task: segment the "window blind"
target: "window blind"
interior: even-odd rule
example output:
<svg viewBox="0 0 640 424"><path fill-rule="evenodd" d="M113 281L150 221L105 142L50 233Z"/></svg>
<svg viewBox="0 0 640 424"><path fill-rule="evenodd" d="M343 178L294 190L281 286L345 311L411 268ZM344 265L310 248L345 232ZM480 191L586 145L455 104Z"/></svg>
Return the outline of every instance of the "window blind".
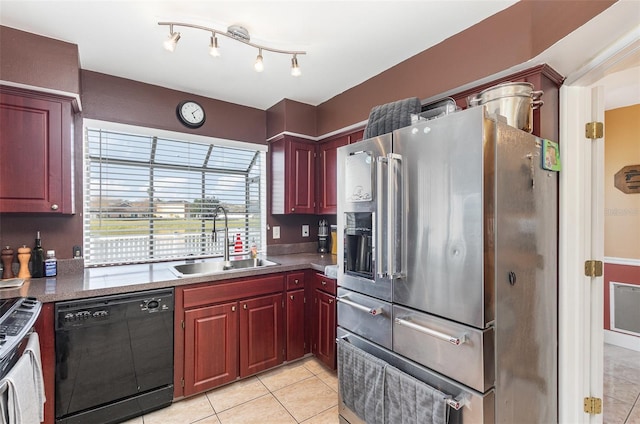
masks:
<svg viewBox="0 0 640 424"><path fill-rule="evenodd" d="M212 143L169 139L146 134L141 135L96 128L85 128L85 170L84 241L85 263L90 266L97 265L148 262L223 255L225 218L221 208L226 212L232 254L246 255L254 243L263 252L266 232L266 192L265 151L258 149L231 147Z"/></svg>

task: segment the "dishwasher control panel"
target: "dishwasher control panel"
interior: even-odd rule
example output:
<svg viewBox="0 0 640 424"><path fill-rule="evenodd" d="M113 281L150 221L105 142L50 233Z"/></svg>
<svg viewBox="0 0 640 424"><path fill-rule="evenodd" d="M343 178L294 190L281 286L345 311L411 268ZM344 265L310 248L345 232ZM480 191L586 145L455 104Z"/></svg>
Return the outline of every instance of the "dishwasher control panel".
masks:
<svg viewBox="0 0 640 424"><path fill-rule="evenodd" d="M121 295L116 295L84 299L73 301L58 302L55 307L56 325L58 329L100 325L107 322L114 322L139 318L155 313L173 312L174 306L173 289L164 289Z"/></svg>

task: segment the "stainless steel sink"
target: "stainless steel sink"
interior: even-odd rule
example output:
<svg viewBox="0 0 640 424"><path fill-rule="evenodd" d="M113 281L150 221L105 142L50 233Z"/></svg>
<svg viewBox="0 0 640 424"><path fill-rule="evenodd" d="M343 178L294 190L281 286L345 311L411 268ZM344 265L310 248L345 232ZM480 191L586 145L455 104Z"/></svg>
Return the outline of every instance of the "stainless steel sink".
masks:
<svg viewBox="0 0 640 424"><path fill-rule="evenodd" d="M215 260L175 265L169 267L170 271L174 273L179 278L213 274L246 269L264 267L278 265L277 263L264 259L249 259L244 259L232 260L227 263L221 260Z"/></svg>

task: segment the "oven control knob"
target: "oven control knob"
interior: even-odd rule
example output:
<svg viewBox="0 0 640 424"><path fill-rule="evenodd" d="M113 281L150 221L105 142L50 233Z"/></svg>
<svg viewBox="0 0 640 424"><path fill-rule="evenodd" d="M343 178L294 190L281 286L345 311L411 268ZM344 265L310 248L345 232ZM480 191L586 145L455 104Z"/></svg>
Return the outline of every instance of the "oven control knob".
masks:
<svg viewBox="0 0 640 424"><path fill-rule="evenodd" d="M68 322L76 320L75 319L75 315L72 313L68 313L64 315L64 321Z"/></svg>
<svg viewBox="0 0 640 424"><path fill-rule="evenodd" d="M156 300L152 300L147 303L147 308L150 309L154 309L158 308L159 304L160 303Z"/></svg>
<svg viewBox="0 0 640 424"><path fill-rule="evenodd" d="M100 310L102 311L97 311L93 313L93 317L98 318L104 317L108 316L108 312L104 310Z"/></svg>

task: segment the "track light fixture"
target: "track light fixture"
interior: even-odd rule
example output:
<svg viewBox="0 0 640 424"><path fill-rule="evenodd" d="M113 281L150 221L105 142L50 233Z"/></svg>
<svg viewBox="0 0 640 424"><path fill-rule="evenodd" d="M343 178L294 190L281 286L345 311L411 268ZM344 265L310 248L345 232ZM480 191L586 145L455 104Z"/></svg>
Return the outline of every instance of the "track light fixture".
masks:
<svg viewBox="0 0 640 424"><path fill-rule="evenodd" d="M168 39L164 41L164 48L171 52L175 50L177 43L180 39L180 33L173 30L173 26L178 26L199 29L211 33L209 49L210 55L216 57L220 56L220 51L218 45L218 41L217 34L248 45L258 49L258 54L253 68L258 72L264 71L264 65L262 53L263 50L276 53L292 55L291 64L291 76L298 76L302 74L298 63L297 56L306 54L306 51L295 51L283 50L267 47L250 42L250 37L249 33L244 27L237 25L232 25L227 28L227 32L223 32L202 26L184 23L172 22L158 22L158 25L162 25L169 26L169 35Z"/></svg>

